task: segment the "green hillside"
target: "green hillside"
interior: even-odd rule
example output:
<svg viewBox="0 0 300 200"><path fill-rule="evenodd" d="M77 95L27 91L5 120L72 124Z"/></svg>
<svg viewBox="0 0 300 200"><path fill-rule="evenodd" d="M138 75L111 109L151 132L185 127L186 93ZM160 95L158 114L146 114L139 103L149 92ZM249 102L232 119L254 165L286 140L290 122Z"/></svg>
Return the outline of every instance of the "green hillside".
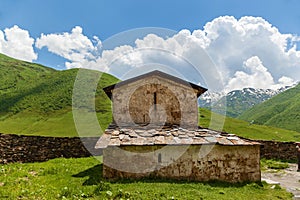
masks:
<svg viewBox="0 0 300 200"><path fill-rule="evenodd" d="M74 84L78 71L78 69L59 71L36 64L16 60L0 54L0 75L1 79L0 96L0 133L10 133L30 135L57 136L78 136L73 119L72 106L72 96ZM289 131L277 128L257 125L252 125L244 121L227 117L224 126L221 131L225 131L231 133L250 138L259 139L272 139L282 141L296 141L300 138L300 134L294 131ZM94 81L98 82L98 86L95 97L95 108L99 123L103 129L110 123L112 118L111 109L111 102L102 90L103 87L116 83L119 80L110 75L103 73L99 82L97 79L100 72L89 70L83 70L80 74L84 73L89 78L80 82L80 85L88 90L88 82ZM211 112L204 109L200 109L200 125L204 127L210 127ZM94 136L94 126L87 120L84 128L86 136ZM75 102L77 106L84 107L87 103L85 98L78 98ZM218 123L221 123L222 116L215 113L214 118ZM83 115L93 115L94 108L86 108L88 112ZM83 91L83 97L91 93Z"/></svg>
<svg viewBox="0 0 300 200"><path fill-rule="evenodd" d="M78 69L59 71L36 64L25 62L10 58L0 53L0 132L5 133L13 133L31 135L72 136L77 136L73 120L72 111L72 94L74 82L77 75ZM111 105L109 100L101 88L105 87L118 81L119 80L110 75L103 73L99 82L96 94L96 110L102 112L97 112L98 118L101 118L101 126L105 127L110 123L111 117ZM83 70L91 80L97 78L100 72L89 70ZM83 81L81 84L85 84Z"/></svg>
<svg viewBox="0 0 300 200"><path fill-rule="evenodd" d="M211 120L215 120L213 121L220 124L224 123L223 127L217 130L222 131L229 133L235 134L239 136L251 139L271 140L280 141L300 141L300 133L295 131L287 130L269 126L252 124L248 122L241 120L235 118L225 117L219 114L214 113L213 118L211 117L212 113L208 110L201 108L199 110L199 125L202 127L210 127Z"/></svg>
<svg viewBox="0 0 300 200"><path fill-rule="evenodd" d="M273 126L286 129L293 130L300 132L300 83L297 86L279 94L272 98L244 112L239 118L245 120L252 121L257 124L261 124L266 125Z"/></svg>

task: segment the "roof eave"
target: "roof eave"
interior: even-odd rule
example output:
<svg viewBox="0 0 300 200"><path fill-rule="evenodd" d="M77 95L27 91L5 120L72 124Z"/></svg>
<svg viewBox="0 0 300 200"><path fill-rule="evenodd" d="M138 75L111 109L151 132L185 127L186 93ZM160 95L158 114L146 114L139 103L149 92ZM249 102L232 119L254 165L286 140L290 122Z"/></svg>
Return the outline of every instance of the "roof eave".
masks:
<svg viewBox="0 0 300 200"><path fill-rule="evenodd" d="M108 86L104 88L103 89L107 96L111 99L112 97L112 92L116 86L117 87L127 84L125 83L130 83L136 81L145 77L156 75L158 76L172 80L176 82L179 82L186 85L187 84L191 86L194 90L197 96L197 98L202 94L208 90L208 89L195 84L184 80L179 78L165 73L158 70L156 70L130 79Z"/></svg>

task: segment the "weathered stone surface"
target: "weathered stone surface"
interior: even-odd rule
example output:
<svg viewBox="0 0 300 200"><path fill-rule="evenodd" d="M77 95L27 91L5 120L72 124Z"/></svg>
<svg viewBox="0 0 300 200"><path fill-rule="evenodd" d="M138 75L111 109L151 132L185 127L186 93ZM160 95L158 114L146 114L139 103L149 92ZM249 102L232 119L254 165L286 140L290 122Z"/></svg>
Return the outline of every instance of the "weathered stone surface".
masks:
<svg viewBox="0 0 300 200"><path fill-rule="evenodd" d="M109 145L114 146L120 146L120 140L116 138L112 138L110 141ZM96 144L96 146L97 146L97 145Z"/></svg>
<svg viewBox="0 0 300 200"><path fill-rule="evenodd" d="M260 140L256 140L256 141L261 143L261 157L269 159L278 159L292 161L296 161L297 159L297 154L296 143L294 142L284 142L270 141Z"/></svg>
<svg viewBox="0 0 300 200"><path fill-rule="evenodd" d="M201 181L218 180L230 182L260 181L259 146L229 146L215 145L211 147L211 151L205 156L198 156L202 149L202 145L178 146L167 146L166 149L158 145L152 146L129 146L125 146L117 148L109 147L103 151L104 157L104 177L111 179L122 178L140 178L149 176L154 177L177 179L184 179ZM137 152L135 153L127 153L129 152ZM146 154L141 152L147 152Z"/></svg>
<svg viewBox="0 0 300 200"><path fill-rule="evenodd" d="M206 144L207 142L204 138L200 137L194 137L193 139L193 143L191 144Z"/></svg>
<svg viewBox="0 0 300 200"><path fill-rule="evenodd" d="M136 145L142 145L140 144L148 145L159 144L163 145L178 144L212 144L216 143L224 145L258 145L258 142L252 141L246 139L242 139L238 137L223 133L214 131L215 132L206 131L206 129L202 132L198 129L202 130L201 128L194 130L189 130L167 126L157 130L153 129L148 130L137 128L139 127L132 128L128 128L130 127L120 129L116 126L114 130L107 129L103 135L96 144L96 148L105 148L108 146L113 146ZM114 140L113 142L109 143L109 139ZM119 139L119 143L115 141Z"/></svg>
<svg viewBox="0 0 300 200"><path fill-rule="evenodd" d="M183 84L157 76L150 76L140 80L136 80L135 82L117 87L113 91L112 99L113 103L113 117L115 122L119 125L123 124L127 125L132 124L155 124L162 125L166 124L179 125L182 127L192 128L196 128L198 124L198 117L197 96L193 88L185 84Z"/></svg>
<svg viewBox="0 0 300 200"><path fill-rule="evenodd" d="M103 134L96 144L95 146L100 149L103 148L105 148L109 145L110 141L112 135L110 134L106 134L108 133L104 134Z"/></svg>
<svg viewBox="0 0 300 200"><path fill-rule="evenodd" d="M39 162L46 161L50 159L62 157L68 158L72 157L76 158L81 157L87 157L92 155L101 155L103 150L99 149L95 149L95 145L99 138L100 137L80 138L76 137L72 138L66 137L48 137L32 136L28 136L9 134L0 134L0 164L6 163L19 162Z"/></svg>
<svg viewBox="0 0 300 200"><path fill-rule="evenodd" d="M163 136L158 136L156 137L155 138L155 142L154 140L155 144L165 144L165 137Z"/></svg>

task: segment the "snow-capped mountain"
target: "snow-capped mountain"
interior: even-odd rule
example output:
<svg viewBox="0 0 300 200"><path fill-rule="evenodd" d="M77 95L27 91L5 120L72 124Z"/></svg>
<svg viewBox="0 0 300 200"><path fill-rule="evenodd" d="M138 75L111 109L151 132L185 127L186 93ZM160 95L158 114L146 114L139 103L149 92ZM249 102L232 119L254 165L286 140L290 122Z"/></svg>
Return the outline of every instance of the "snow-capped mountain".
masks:
<svg viewBox="0 0 300 200"><path fill-rule="evenodd" d="M265 89L245 88L241 90L234 90L226 94L219 92L207 92L200 96L198 103L200 107L207 108L221 114L224 114L226 110L226 115L232 117L237 117L245 111L255 105L265 101L278 94L284 91L297 85L296 83L295 85L283 87L279 89L275 90L271 89Z"/></svg>
<svg viewBox="0 0 300 200"><path fill-rule="evenodd" d="M199 100L198 101L200 107L206 107L206 108L211 106L211 104L216 102L222 98L222 97L226 95L225 93L219 92L212 92L208 91L206 92L200 96Z"/></svg>

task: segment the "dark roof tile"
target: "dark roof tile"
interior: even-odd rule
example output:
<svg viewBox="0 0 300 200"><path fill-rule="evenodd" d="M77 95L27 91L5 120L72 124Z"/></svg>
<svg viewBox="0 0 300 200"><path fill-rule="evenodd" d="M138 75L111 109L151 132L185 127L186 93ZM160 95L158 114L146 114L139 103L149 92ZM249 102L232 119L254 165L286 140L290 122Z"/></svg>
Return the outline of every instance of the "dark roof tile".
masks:
<svg viewBox="0 0 300 200"><path fill-rule="evenodd" d="M108 146L115 146L138 145L176 145L199 144L209 144L232 145L259 145L259 143L240 138L232 134L227 134L222 132L214 131L207 129L187 130L175 128L165 127L161 129L157 130L154 129L148 130L133 128L120 129L116 127L110 126L101 137L96 144L95 148L105 148Z"/></svg>

